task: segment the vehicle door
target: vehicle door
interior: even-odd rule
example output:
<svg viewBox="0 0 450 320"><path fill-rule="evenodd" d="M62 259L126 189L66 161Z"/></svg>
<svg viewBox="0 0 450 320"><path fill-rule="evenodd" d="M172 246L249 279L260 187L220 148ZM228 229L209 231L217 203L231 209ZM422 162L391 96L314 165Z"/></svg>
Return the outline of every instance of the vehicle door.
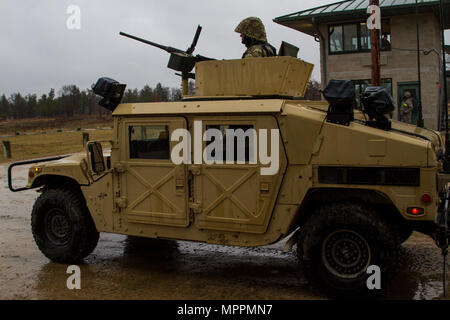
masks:
<svg viewBox="0 0 450 320"><path fill-rule="evenodd" d="M228 116L226 117L198 117L194 119L197 123L201 123L202 137L208 129L214 129L222 132L224 149L222 156L224 161L229 151L226 147L227 142L234 138L234 163L209 164L204 161L201 165L193 165L190 170L194 177L194 199L195 225L201 229L236 231L248 233L264 233L268 226L280 187L287 161L282 142L279 136L278 125L276 119L270 116ZM259 155L262 140L266 141L269 154L273 144L278 145L277 150L279 154L279 167L276 173L267 175L261 173L262 164ZM245 162L237 163L238 142L236 136L229 136L227 132L229 130L241 130L249 133L245 138ZM210 141L202 141L202 147L206 154L206 147L215 140L211 138ZM277 140L271 141L271 130L278 131ZM259 130L266 130L268 138L262 139ZM193 124L192 129L200 126ZM249 129L255 130L251 135ZM256 141L252 134L256 134Z"/></svg>
<svg viewBox="0 0 450 320"><path fill-rule="evenodd" d="M122 147L119 168L120 197L116 201L122 211L124 218L130 223L164 225L186 227L189 223L188 207L187 168L186 164L176 165L171 161L171 151L175 143L171 142L171 134L175 129L186 128L186 119L179 117L155 118L145 120L123 119L121 143Z"/></svg>

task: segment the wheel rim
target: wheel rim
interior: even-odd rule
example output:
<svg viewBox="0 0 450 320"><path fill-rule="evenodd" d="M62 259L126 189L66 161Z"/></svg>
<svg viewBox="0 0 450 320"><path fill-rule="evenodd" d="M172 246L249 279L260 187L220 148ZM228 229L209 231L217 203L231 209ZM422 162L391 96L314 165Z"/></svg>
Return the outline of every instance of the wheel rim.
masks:
<svg viewBox="0 0 450 320"><path fill-rule="evenodd" d="M59 246L67 244L69 240L71 232L71 227L70 222L67 216L63 210L55 208L48 211L45 221L45 232L48 239L56 245L60 245Z"/></svg>
<svg viewBox="0 0 450 320"><path fill-rule="evenodd" d="M371 256L371 252L370 247L365 239L356 232L348 230L342 230L331 233L324 241L322 247L322 261L329 272L341 278L355 278L364 273L365 273L370 264Z"/></svg>

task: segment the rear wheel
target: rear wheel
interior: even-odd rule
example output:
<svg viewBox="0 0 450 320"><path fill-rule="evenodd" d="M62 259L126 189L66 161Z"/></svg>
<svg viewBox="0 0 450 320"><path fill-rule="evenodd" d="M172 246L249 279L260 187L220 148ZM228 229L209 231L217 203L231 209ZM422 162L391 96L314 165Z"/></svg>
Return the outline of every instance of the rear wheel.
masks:
<svg viewBox="0 0 450 320"><path fill-rule="evenodd" d="M358 204L341 203L337 204L324 205L316 211L300 230L298 241L298 258L306 266L307 273L313 283L319 284L326 293L332 296L352 296L375 292L368 289L367 280L371 274L367 273L368 268L373 265L380 267L382 284L384 287L392 275L393 258L397 244L396 238L384 220L368 207Z"/></svg>
<svg viewBox="0 0 450 320"><path fill-rule="evenodd" d="M66 189L48 189L37 199L33 208L31 221L33 234L35 241L42 253L52 261L66 263L73 263L79 261L91 253L95 248L99 238L99 234L84 203L78 194Z"/></svg>

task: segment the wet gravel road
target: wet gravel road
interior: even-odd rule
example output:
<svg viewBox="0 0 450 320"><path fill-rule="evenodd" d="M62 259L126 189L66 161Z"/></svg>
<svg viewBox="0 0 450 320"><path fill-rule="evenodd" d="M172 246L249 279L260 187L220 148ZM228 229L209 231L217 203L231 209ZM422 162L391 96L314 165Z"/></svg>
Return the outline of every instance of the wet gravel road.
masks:
<svg viewBox="0 0 450 320"><path fill-rule="evenodd" d="M67 290L67 265L53 263L41 254L34 242L30 228L30 212L38 193L31 191L13 193L7 188L6 165L0 165L0 299L243 299L325 299L308 282L300 269L294 252L282 252L283 244L257 248L237 248L178 241L142 239L110 234L102 234L97 247L81 266L81 290ZM444 299L442 295L442 257L432 240L415 232L401 249L401 271L395 279L383 299L412 299L419 300ZM25 185L26 170L18 168L15 172L15 185Z"/></svg>

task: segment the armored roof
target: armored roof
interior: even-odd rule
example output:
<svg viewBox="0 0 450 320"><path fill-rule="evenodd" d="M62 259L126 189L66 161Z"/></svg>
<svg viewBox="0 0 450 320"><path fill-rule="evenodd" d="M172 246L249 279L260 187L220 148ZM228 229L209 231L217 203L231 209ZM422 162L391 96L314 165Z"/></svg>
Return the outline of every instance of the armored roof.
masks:
<svg viewBox="0 0 450 320"><path fill-rule="evenodd" d="M321 22L334 22L365 17L367 17L367 9L370 4L370 0L346 0L289 14L275 18L273 22L289 27L307 34L314 35L315 31L314 24ZM391 16L412 13L414 13L416 8L416 0L380 0L380 5L383 16ZM432 11L437 12L440 2L439 0L418 0L417 4L419 12L428 12ZM444 25L446 29L450 26L450 0L442 0L444 12Z"/></svg>
<svg viewBox="0 0 450 320"><path fill-rule="evenodd" d="M213 113L230 113L234 114L239 113L275 113L280 112L286 100L278 99L242 100L228 100L224 97L225 100L216 101L212 100L172 102L138 103L121 104L113 111L113 116L142 115L161 115L165 114L170 115L198 114Z"/></svg>

